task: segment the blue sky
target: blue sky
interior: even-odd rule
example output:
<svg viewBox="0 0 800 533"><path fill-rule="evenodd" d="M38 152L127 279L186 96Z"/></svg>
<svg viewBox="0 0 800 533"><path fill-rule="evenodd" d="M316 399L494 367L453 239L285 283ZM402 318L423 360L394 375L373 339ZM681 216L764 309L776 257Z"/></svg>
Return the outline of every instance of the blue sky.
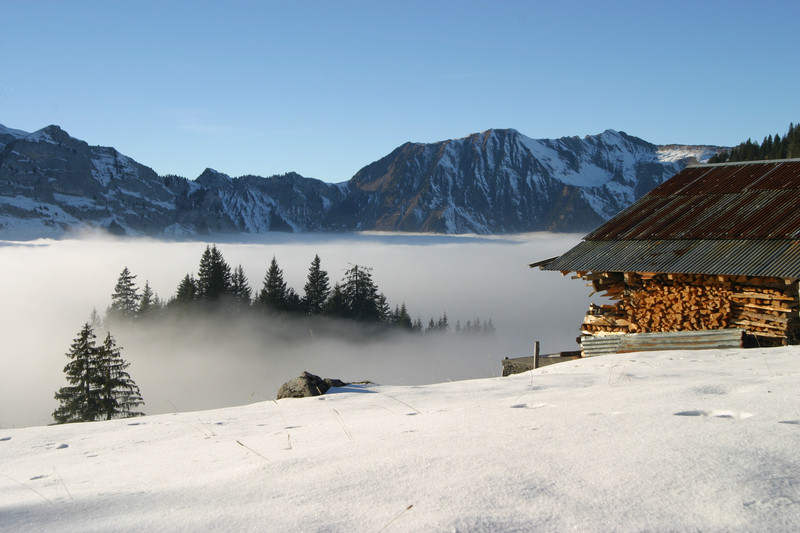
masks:
<svg viewBox="0 0 800 533"><path fill-rule="evenodd" d="M269 175L292 171L327 181L341 182L405 142L435 142L493 128L514 128L533 138L596 134L611 127L653 142L730 145L786 131L790 122L800 122L800 3L796 1L449 1L441 0L365 1L73 1L0 0L0 124L30 132L53 123L91 144L111 146L158 171L196 178L207 166L236 177L245 174Z"/></svg>

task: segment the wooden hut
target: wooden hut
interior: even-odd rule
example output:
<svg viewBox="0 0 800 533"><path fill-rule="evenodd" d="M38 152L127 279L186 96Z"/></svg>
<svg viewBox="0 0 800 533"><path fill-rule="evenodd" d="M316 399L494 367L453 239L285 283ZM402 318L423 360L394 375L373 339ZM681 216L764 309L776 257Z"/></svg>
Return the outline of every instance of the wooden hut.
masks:
<svg viewBox="0 0 800 533"><path fill-rule="evenodd" d="M800 277L800 159L694 166L686 168L586 236L581 243L560 256L530 265L587 280L596 292L608 297L611 303L591 305L580 330L583 337L618 334L698 331L734 328L744 330L746 342L763 346L797 343L800 338L800 317L798 313L798 281Z"/></svg>

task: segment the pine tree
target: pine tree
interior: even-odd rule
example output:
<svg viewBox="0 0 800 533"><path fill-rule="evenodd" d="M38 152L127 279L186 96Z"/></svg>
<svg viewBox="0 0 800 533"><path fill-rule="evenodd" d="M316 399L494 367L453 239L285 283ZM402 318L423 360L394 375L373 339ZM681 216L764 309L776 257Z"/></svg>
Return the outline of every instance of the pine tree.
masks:
<svg viewBox="0 0 800 533"><path fill-rule="evenodd" d="M135 411L143 402L139 389L126 370L130 364L121 358L121 348L117 347L115 341L109 331L98 353L100 393L100 417L109 420L113 418L128 418L138 416L143 416L143 412Z"/></svg>
<svg viewBox="0 0 800 533"><path fill-rule="evenodd" d="M240 263L234 271L231 280L231 293L234 299L234 304L235 310L240 311L250 306L251 302L251 290L247 278L244 273L242 265Z"/></svg>
<svg viewBox="0 0 800 533"><path fill-rule="evenodd" d="M231 274L229 265L226 263L219 249L215 245L207 246L201 258L198 272L197 285L197 298L202 300L211 301L217 301L230 291L231 287Z"/></svg>
<svg viewBox="0 0 800 533"><path fill-rule="evenodd" d="M375 321L380 320L382 311L377 287L372 279L371 268L354 265L345 273L343 281L342 290L347 306L347 317L364 321Z"/></svg>
<svg viewBox="0 0 800 533"><path fill-rule="evenodd" d="M449 324L446 312L444 312L442 316L438 319L437 324L437 329L443 332L445 332L449 331Z"/></svg>
<svg viewBox="0 0 800 533"><path fill-rule="evenodd" d="M97 329L102 328L103 324L103 320L95 308L93 308L92 312L89 318L89 323L93 329Z"/></svg>
<svg viewBox="0 0 800 533"><path fill-rule="evenodd" d="M340 317L345 318L349 316L349 311L346 298L343 292L341 284L336 283L331 292L323 307L322 313L323 315Z"/></svg>
<svg viewBox="0 0 800 533"><path fill-rule="evenodd" d="M137 312L137 318L144 318L151 317L159 312L162 308L161 301L149 285L149 281L146 282L139 300L139 304Z"/></svg>
<svg viewBox="0 0 800 533"><path fill-rule="evenodd" d="M98 347L95 342L96 336L90 324L86 323L82 328L67 354L71 361L64 367L68 386L60 388L54 397L61 403L52 414L56 423L84 422L101 419L122 418L142 415L134 409L144 403L136 385L125 370L129 365L121 358L120 351L109 332L103 345Z"/></svg>
<svg viewBox="0 0 800 533"><path fill-rule="evenodd" d="M304 304L303 303L303 299L298 295L294 289L289 287L286 292L283 311L294 313L301 313L305 312Z"/></svg>
<svg viewBox="0 0 800 533"><path fill-rule="evenodd" d="M396 307L394 314L394 323L398 326L402 328L411 329L413 328L412 320L407 310L405 302L403 302L400 307Z"/></svg>
<svg viewBox="0 0 800 533"><path fill-rule="evenodd" d="M727 151L723 151L710 158L708 162L713 163L736 162L793 158L800 157L800 132L796 126L790 123L788 132L782 139L779 134L767 136L761 144L750 139Z"/></svg>
<svg viewBox="0 0 800 533"><path fill-rule="evenodd" d="M321 260L317 254L310 265L306 284L304 287L304 296L303 301L306 313L313 315L318 315L322 313L326 301L330 293L330 286L327 272L321 269Z"/></svg>
<svg viewBox="0 0 800 533"><path fill-rule="evenodd" d="M386 297L383 293L379 293L376 299L377 315L377 320L384 322L389 322L392 320L392 316L391 309L389 305Z"/></svg>
<svg viewBox="0 0 800 533"><path fill-rule="evenodd" d="M197 291L197 283L193 276L189 274L187 274L180 283L177 289L176 294L169 304L174 305L185 305L191 303L196 299Z"/></svg>
<svg viewBox="0 0 800 533"><path fill-rule="evenodd" d="M59 406L53 413L54 421L59 424L94 420L100 409L101 402L100 395L95 383L97 350L95 343L95 335L90 324L86 323L74 340L67 355L71 361L63 368L69 385L60 388L54 398L60 402Z"/></svg>
<svg viewBox="0 0 800 533"><path fill-rule="evenodd" d="M283 273L278 264L274 255L264 279L262 288L258 297L258 305L264 309L272 311L285 311L287 308L287 285L283 278Z"/></svg>
<svg viewBox="0 0 800 533"><path fill-rule="evenodd" d="M139 305L138 289L134 281L136 276L131 273L126 265L121 273L114 288L114 291L111 298L111 304L107 312L107 316L113 320L121 320L132 321L136 316Z"/></svg>
<svg viewBox="0 0 800 533"><path fill-rule="evenodd" d="M789 131L783 141L786 146L786 158L800 158L800 124L794 125L790 123Z"/></svg>

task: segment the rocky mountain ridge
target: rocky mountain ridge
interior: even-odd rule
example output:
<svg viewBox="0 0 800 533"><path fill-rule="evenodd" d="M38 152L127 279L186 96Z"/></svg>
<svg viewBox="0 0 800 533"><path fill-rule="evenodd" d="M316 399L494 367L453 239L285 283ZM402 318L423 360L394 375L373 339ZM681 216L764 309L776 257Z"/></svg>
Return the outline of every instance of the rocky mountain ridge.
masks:
<svg viewBox="0 0 800 533"><path fill-rule="evenodd" d="M710 146L657 146L613 129L594 136L533 140L512 129L490 130L462 138L427 144L407 143L362 169L348 182L333 184L291 173L265 178L257 176L232 177L208 168L195 181L175 176L163 176L109 147L91 146L54 125L29 133L0 126L0 238L28 238L57 235L88 225L121 234L178 237L223 233L383 231L485 234L536 231L588 231L687 165L707 159L722 148Z"/></svg>

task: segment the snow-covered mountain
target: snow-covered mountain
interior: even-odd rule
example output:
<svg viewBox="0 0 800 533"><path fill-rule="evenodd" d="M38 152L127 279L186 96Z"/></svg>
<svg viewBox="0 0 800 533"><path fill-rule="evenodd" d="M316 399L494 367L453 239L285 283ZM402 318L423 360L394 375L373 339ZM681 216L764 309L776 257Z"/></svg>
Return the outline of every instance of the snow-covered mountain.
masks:
<svg viewBox="0 0 800 533"><path fill-rule="evenodd" d="M535 141L514 130L490 130L459 139L430 144L407 143L361 170L348 183L330 184L291 173L267 178L252 176L233 178L209 168L194 181L174 176L159 176L151 169L108 147L90 146L52 125L31 134L0 125L0 233L28 237L56 234L86 225L105 228L115 233L187 236L195 234L372 230L484 234L535 231L586 231L601 223L688 164L709 158L719 147L670 145L662 148L624 133L609 130L594 136Z"/></svg>
<svg viewBox="0 0 800 533"><path fill-rule="evenodd" d="M553 140L533 140L512 129L487 131L463 138L431 144L406 144L358 172L349 183L350 191L346 211L358 213L358 220L351 220L356 229L374 229L392 231L425 231L451 233L471 233L520 232L537 230L582 231L595 227L701 156L705 160L719 149L711 147L676 147L666 150L624 133L611 130L586 138L570 137Z"/></svg>

